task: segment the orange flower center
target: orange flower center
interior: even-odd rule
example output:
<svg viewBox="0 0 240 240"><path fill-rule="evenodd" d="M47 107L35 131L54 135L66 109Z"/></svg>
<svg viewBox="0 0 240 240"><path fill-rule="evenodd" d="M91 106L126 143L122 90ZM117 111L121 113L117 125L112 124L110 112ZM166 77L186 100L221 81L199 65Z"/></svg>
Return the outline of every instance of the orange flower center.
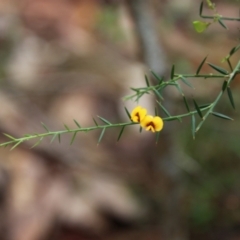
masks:
<svg viewBox="0 0 240 240"><path fill-rule="evenodd" d="M147 124L146 127L150 127L150 129L155 129L155 126L153 122L151 122Z"/></svg>
<svg viewBox="0 0 240 240"><path fill-rule="evenodd" d="M140 116L138 112L137 112L135 116L137 117L137 121L140 122Z"/></svg>

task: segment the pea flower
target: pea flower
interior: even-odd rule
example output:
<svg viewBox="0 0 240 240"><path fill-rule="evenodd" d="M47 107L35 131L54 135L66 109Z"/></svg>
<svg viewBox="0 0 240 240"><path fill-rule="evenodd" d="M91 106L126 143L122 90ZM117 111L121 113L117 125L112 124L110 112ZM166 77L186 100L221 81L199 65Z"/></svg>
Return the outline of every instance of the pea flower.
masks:
<svg viewBox="0 0 240 240"><path fill-rule="evenodd" d="M147 110L146 109L141 107L142 106L138 106L132 110L131 115L131 119L133 122L137 122L140 123L145 117L147 113Z"/></svg>
<svg viewBox="0 0 240 240"><path fill-rule="evenodd" d="M157 132L162 130L163 126L163 121L160 117L156 116L154 117L150 115L147 115L140 123L141 127L145 128L148 131Z"/></svg>

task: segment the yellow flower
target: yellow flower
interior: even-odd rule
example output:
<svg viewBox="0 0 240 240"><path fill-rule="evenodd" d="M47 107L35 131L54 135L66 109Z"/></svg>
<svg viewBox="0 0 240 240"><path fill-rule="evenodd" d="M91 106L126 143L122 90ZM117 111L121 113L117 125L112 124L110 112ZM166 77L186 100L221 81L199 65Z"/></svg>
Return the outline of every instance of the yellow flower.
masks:
<svg viewBox="0 0 240 240"><path fill-rule="evenodd" d="M162 130L163 126L163 121L160 117L156 116L154 117L150 115L148 115L140 122L142 123L140 123L142 127L146 129L148 131L157 132L161 130Z"/></svg>
<svg viewBox="0 0 240 240"><path fill-rule="evenodd" d="M140 123L145 117L147 113L147 110L146 109L141 107L142 106L138 106L132 110L131 115L131 119L133 122L137 122Z"/></svg>

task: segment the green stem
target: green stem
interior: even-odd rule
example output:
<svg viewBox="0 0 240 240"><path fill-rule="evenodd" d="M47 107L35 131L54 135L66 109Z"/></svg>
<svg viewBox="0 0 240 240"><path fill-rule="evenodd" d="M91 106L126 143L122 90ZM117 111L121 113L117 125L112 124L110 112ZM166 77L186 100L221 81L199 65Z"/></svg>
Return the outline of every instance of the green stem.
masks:
<svg viewBox="0 0 240 240"><path fill-rule="evenodd" d="M187 113L175 116L164 118L162 119L165 121L170 121L185 117L193 115L197 113L197 110L193 110L195 111L191 111ZM199 109L201 110L201 112L208 110L210 108L211 108L212 103L211 105L210 103L210 105L204 108Z"/></svg>
<svg viewBox="0 0 240 240"><path fill-rule="evenodd" d="M218 17L222 20L235 21L240 21L240 18L236 18L226 17ZM214 19L217 17L215 16L211 16L201 15L202 18L209 19Z"/></svg>
<svg viewBox="0 0 240 240"><path fill-rule="evenodd" d="M222 75L218 74L220 75L213 74L215 75L211 74L174 74L174 77L178 77L179 79L179 77L192 78L226 78L230 76L228 75L224 75L220 74Z"/></svg>
<svg viewBox="0 0 240 240"><path fill-rule="evenodd" d="M207 112L204 116L202 121L199 124L196 129L196 132L200 129L202 125L205 121L209 115L210 114L211 114L217 103L218 103L222 96L224 92L224 90L222 90L218 95L215 100L211 105L211 106ZM230 76L227 82L227 86L231 83L238 72L239 72L240 68L240 60L238 63L231 74L230 75Z"/></svg>

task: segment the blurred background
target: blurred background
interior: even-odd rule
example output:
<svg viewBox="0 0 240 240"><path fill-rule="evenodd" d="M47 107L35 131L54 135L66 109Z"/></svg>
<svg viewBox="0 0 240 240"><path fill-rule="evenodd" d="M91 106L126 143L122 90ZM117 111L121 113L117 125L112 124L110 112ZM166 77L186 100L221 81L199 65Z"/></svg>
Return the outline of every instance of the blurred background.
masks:
<svg viewBox="0 0 240 240"><path fill-rule="evenodd" d="M124 240L149 240L224 239L233 240L240 239L240 176L239 81L236 77L232 87L236 107L235 111L225 96L217 107L218 111L233 117L235 121L228 121L212 117L208 119L193 141L190 118L181 122L167 122L160 136L159 144L155 144L155 136L151 133L139 133L138 128L130 127L124 133L120 141L116 142L120 129L111 129L107 131L101 143L97 146L99 131L78 134L74 143L70 145L71 136L62 136L61 143L47 139L35 148L30 149L34 142L26 142L10 152L10 147L0 149L0 239L5 240ZM212 24L206 32L199 34L194 31L191 21L198 20L200 1L178 0L125 0L0 0L0 131L18 137L28 133L43 132L42 121L53 131L63 129L65 124L74 129L74 118L84 127L94 125L92 118L99 115L115 123L128 121L124 106L130 110L138 104L132 101L124 102L121 98L132 93L130 87L145 86L144 74L151 76L150 69L167 79L173 63L177 73L194 73L204 57L208 55L208 62L227 68L221 61L239 41L239 22L225 22L230 30L225 30L218 24ZM201 104L212 102L222 86L222 79L189 79L195 90L182 86L189 100L193 97ZM173 114L186 112L181 96L169 86L165 93L164 106ZM216 0L217 11L224 16L239 17L239 1ZM141 99L140 104L154 114L154 96ZM202 68L203 73L214 72L207 65ZM233 57L233 66L239 59L239 51ZM1 133L0 142L8 141ZM204 7L204 13L212 13Z"/></svg>

